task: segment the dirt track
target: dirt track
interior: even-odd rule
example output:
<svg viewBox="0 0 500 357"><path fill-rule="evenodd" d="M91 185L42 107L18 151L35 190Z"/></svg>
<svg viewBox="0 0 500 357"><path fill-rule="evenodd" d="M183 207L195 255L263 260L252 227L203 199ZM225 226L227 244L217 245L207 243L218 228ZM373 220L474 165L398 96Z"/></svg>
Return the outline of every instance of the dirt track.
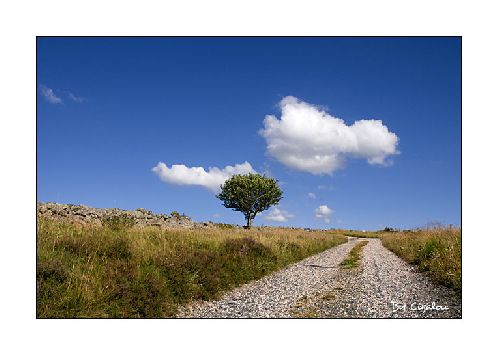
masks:
<svg viewBox="0 0 500 357"><path fill-rule="evenodd" d="M262 318L271 317L278 318L301 317L351 318L461 318L461 297L460 293L434 283L424 274L417 272L415 267L409 265L384 247L378 239L364 239L350 238L349 242L303 260L257 281L246 284L226 294L218 301L195 303L181 309L178 317L229 318ZM360 267L351 269L339 268L340 263L359 240L370 241L364 248Z"/></svg>

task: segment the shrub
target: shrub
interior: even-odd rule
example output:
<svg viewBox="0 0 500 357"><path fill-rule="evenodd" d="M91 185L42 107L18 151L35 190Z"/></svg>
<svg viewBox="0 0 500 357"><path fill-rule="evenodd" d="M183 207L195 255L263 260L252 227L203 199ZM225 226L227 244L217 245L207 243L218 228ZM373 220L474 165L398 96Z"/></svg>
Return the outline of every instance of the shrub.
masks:
<svg viewBox="0 0 500 357"><path fill-rule="evenodd" d="M112 230L116 231L129 229L135 225L135 220L131 217L124 214L120 215L112 215L106 216L101 219L102 225Z"/></svg>
<svg viewBox="0 0 500 357"><path fill-rule="evenodd" d="M180 214L180 213L176 211L172 211L170 214L170 216L179 220L184 217L187 217L183 214Z"/></svg>
<svg viewBox="0 0 500 357"><path fill-rule="evenodd" d="M235 226L231 224L221 223L214 223L214 224L217 228L226 229L230 229L235 228Z"/></svg>

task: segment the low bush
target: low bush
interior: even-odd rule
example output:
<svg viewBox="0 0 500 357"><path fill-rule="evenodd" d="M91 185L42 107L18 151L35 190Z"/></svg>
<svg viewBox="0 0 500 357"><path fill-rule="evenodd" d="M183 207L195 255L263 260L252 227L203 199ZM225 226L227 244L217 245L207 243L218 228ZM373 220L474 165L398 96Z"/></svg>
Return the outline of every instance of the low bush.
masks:
<svg viewBox="0 0 500 357"><path fill-rule="evenodd" d="M170 216L179 220L183 218L187 218L188 217L184 214L180 214L180 213L176 211L172 211L170 214Z"/></svg>
<svg viewBox="0 0 500 357"><path fill-rule="evenodd" d="M223 223L214 223L214 224L217 228L226 229L231 229L235 228L235 226L231 224Z"/></svg>
<svg viewBox="0 0 500 357"><path fill-rule="evenodd" d="M103 226L115 231L124 230L128 229L134 226L135 222L134 218L131 217L123 214L121 215L112 215L103 217L101 220Z"/></svg>

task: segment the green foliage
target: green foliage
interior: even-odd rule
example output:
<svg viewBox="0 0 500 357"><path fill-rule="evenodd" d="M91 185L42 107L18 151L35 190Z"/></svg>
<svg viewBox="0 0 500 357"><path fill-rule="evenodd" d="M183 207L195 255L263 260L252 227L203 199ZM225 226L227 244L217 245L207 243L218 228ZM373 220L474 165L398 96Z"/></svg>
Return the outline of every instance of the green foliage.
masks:
<svg viewBox="0 0 500 357"><path fill-rule="evenodd" d="M243 213L247 222L247 227L251 226L253 220L258 213L266 210L273 205L278 204L282 197L282 191L279 186L276 179L266 177L262 175L250 173L245 175L235 175L224 183L221 187L221 192L216 197L223 201L224 206Z"/></svg>
<svg viewBox="0 0 500 357"><path fill-rule="evenodd" d="M172 211L170 214L170 216L177 219L180 219L184 216L179 213L180 212L174 211Z"/></svg>
<svg viewBox="0 0 500 357"><path fill-rule="evenodd" d="M426 260L431 259L437 254L439 254L439 251L443 249L442 248L440 242L434 237L433 237L426 241L425 242L422 248L419 252L419 260L422 261Z"/></svg>
<svg viewBox="0 0 500 357"><path fill-rule="evenodd" d="M134 218L131 217L124 214L120 215L112 215L106 216L101 219L102 225L112 230L116 231L128 229L134 226L135 222Z"/></svg>

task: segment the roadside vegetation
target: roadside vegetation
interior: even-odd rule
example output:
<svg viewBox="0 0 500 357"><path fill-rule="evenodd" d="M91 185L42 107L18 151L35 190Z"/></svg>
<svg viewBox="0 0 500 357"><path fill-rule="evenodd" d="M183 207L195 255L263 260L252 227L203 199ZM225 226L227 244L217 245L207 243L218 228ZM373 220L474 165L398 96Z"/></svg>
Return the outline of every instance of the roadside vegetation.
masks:
<svg viewBox="0 0 500 357"><path fill-rule="evenodd" d="M37 225L37 318L70 317L167 317L174 316L179 305L195 300L207 300L215 298L222 292L270 273L296 261L347 241L343 235L324 231L309 232L302 230L264 228L252 230L237 229L226 226L217 228L190 230L163 230L154 227L144 228L130 227L129 222L119 219L106 220L104 226L86 226L40 218Z"/></svg>
<svg viewBox="0 0 500 357"><path fill-rule="evenodd" d="M344 268L345 269L349 269L358 267L360 263L361 255L363 248L367 243L368 245L368 241L364 240L357 243L351 250L346 258L340 263L340 267Z"/></svg>
<svg viewBox="0 0 500 357"><path fill-rule="evenodd" d="M330 231L332 231L332 232L346 236L354 237L359 238L380 238L381 236L381 232L369 231L350 230L342 229L335 229Z"/></svg>
<svg viewBox="0 0 500 357"><path fill-rule="evenodd" d="M434 280L446 286L461 290L461 284L462 280L461 271L461 229L450 228L448 229L436 229L420 230L411 232L407 231L403 232L389 232L381 234L382 238L382 242L384 246L409 263L415 264L423 271L427 271Z"/></svg>

